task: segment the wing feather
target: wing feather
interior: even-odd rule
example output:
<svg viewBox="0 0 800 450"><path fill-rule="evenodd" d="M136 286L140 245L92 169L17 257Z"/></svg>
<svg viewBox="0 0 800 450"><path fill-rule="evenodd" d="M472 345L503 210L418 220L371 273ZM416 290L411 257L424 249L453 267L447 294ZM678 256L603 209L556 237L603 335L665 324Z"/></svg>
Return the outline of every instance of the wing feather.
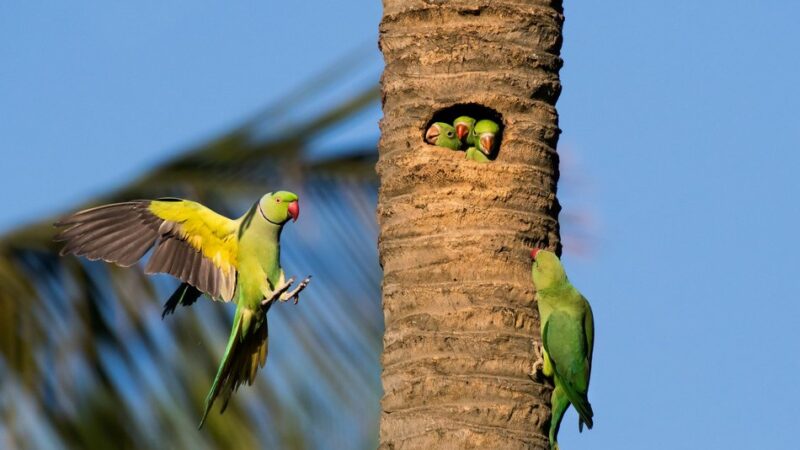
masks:
<svg viewBox="0 0 800 450"><path fill-rule="evenodd" d="M152 241L149 236L145 235L146 236L134 237L129 237L123 238L118 246L109 254L109 258L116 260L119 265L124 267L128 267L134 264L146 253L150 246L146 244Z"/></svg>
<svg viewBox="0 0 800 450"><path fill-rule="evenodd" d="M100 259L123 266L133 265L151 248L156 247L145 269L145 273L169 273L214 298L229 301L233 298L237 261L237 235L239 221L226 218L195 202L177 199L141 200L100 206L77 212L60 220L55 225L62 228L55 240L65 242L61 255L72 254L94 260Z"/></svg>
<svg viewBox="0 0 800 450"><path fill-rule="evenodd" d="M590 430L593 425L593 411L587 397L590 366L587 357L586 339L584 328L583 317L577 317L561 311L555 311L549 316L543 331L543 345L553 364L556 379L561 385L570 401L580 416L580 427L585 422Z"/></svg>
<svg viewBox="0 0 800 450"><path fill-rule="evenodd" d="M111 250L115 250L121 236L128 236L135 237L138 246L131 249L131 254L144 254L153 244L158 237L157 229L142 219L148 214L143 202L127 202L98 207L79 212L56 223L57 226L66 227L56 237L56 241L65 241L65 246L61 251L61 255L72 254L79 256L84 256L91 260L101 259L110 262L117 263L121 262L119 257L115 258L111 256ZM122 258L127 262L128 258ZM117 220L112 219L117 216Z"/></svg>
<svg viewBox="0 0 800 450"><path fill-rule="evenodd" d="M193 282L189 284L197 283L196 276L196 270L200 264L200 261L202 257L198 251L193 251L189 250L190 257L184 262L183 273L183 279Z"/></svg>

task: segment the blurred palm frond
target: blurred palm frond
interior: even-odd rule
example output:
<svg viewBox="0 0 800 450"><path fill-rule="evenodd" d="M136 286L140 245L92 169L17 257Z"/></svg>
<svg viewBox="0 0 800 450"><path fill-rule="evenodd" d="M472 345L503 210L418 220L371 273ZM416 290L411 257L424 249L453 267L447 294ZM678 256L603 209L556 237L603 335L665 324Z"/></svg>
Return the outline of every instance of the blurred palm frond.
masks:
<svg viewBox="0 0 800 450"><path fill-rule="evenodd" d="M380 394L379 363L382 329L374 211L377 198L377 182L374 170L379 104L376 66L362 51L342 59L338 65L230 132L179 155L119 189L76 207L130 199L175 196L195 199L224 214L235 217L264 192L280 189L298 191L303 208L301 221L286 228L283 238L284 266L289 274L315 276L299 305L281 305L270 312L270 356L255 385L240 390L223 416L213 414L203 432L195 430L202 405L227 340L233 307L204 300L161 321L160 305L177 283L167 276L145 277L141 265L128 269L56 255L59 248L52 242L54 217L14 230L0 239L0 448L375 448ZM330 136L348 136L347 129L361 129L370 119L375 129L338 141Z"/></svg>

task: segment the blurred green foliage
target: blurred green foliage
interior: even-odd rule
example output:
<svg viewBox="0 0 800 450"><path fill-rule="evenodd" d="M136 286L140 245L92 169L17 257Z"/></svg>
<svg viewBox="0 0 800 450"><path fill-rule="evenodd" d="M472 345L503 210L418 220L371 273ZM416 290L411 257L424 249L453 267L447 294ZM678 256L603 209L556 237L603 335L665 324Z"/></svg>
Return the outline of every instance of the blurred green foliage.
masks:
<svg viewBox="0 0 800 450"><path fill-rule="evenodd" d="M288 275L315 276L298 305L284 304L270 310L270 355L254 386L240 388L223 416L213 411L204 430L197 431L202 405L225 347L234 306L204 300L161 321L160 306L178 282L165 275L145 277L141 265L125 269L99 262L57 257L58 247L52 242L54 217L18 229L0 238L0 449L44 449L55 448L116 449L375 448L381 391L379 362L383 327L379 287L381 274L377 258L375 135L329 150L327 156L310 156L309 146L350 126L353 120L363 120L364 112L380 106L375 77L322 106L311 101L352 79L358 55L345 59L315 80L223 136L185 152L120 189L74 208L128 199L176 196L196 200L234 218L265 192L284 188L300 193L302 218L286 228L283 237L283 263Z"/></svg>

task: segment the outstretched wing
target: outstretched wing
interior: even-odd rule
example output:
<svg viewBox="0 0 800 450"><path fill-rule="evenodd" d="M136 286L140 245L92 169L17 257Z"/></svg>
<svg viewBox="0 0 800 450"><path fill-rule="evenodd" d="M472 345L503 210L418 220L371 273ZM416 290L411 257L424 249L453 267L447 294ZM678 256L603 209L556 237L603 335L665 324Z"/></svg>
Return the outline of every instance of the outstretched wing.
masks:
<svg viewBox="0 0 800 450"><path fill-rule="evenodd" d="M193 286L215 299L232 300L235 286L237 261L237 238L238 222L220 215L196 202L170 198L155 200L141 200L100 206L78 212L59 221L55 225L64 228L54 239L65 242L61 255L72 254L94 260L99 259L125 267L133 265L155 244L155 248L145 269L146 273L168 273Z"/></svg>

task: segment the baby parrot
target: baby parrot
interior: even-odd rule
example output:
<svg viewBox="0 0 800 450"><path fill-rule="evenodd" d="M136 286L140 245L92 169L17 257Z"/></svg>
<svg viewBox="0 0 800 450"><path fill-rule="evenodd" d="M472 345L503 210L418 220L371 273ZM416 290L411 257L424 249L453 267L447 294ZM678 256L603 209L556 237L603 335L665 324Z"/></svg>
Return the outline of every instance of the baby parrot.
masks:
<svg viewBox="0 0 800 450"><path fill-rule="evenodd" d="M221 394L223 402L221 412L225 410L231 395L244 381L252 385L258 368L264 366L267 353L267 313L274 301L299 300L299 294L311 280L309 276L290 291L294 278L287 280L280 264L280 234L285 223L299 216L298 196L292 192L281 191L264 195L240 218L231 220L195 202L179 199L139 200L100 206L75 213L57 222L56 226L63 228L55 239L65 243L60 255L72 254L94 260L100 259L126 268L134 264L152 247L156 246L145 268L146 273L169 273L184 282L166 303L162 316L172 312L178 304L190 305L203 293L214 300L235 301L237 306L232 329L226 350L205 403L205 410L200 422L202 426L216 398Z"/></svg>
<svg viewBox="0 0 800 450"><path fill-rule="evenodd" d="M461 142L456 134L456 131L454 127L444 122L436 122L430 126L425 135L425 139L428 144L439 146L459 151Z"/></svg>
<svg viewBox="0 0 800 450"><path fill-rule="evenodd" d="M565 411L572 403L579 415L579 430L582 430L584 422L590 430L593 425L593 411L587 397L591 370L594 334L594 327L592 311L588 302L568 280L563 267L558 257L550 251L535 248L530 252L533 260L532 276L536 291L538 308L540 316L543 350L539 360L534 365L534 375L540 366L544 375L553 379L554 387L551 398L551 408L552 414L549 432L550 449L558 450L557 435Z"/></svg>
<svg viewBox="0 0 800 450"><path fill-rule="evenodd" d="M456 118L453 125L456 131L456 135L461 142L471 146L474 145L473 138L471 133L476 121L474 118L467 116L461 116Z"/></svg>
<svg viewBox="0 0 800 450"><path fill-rule="evenodd" d="M500 129L498 124L490 120L480 120L474 126L471 133L472 141L475 146L473 151L467 150L467 158L479 162L488 162L495 152L495 138Z"/></svg>
<svg viewBox="0 0 800 450"><path fill-rule="evenodd" d="M486 163L490 161L489 158L475 147L469 147L466 151L466 158L480 163Z"/></svg>

